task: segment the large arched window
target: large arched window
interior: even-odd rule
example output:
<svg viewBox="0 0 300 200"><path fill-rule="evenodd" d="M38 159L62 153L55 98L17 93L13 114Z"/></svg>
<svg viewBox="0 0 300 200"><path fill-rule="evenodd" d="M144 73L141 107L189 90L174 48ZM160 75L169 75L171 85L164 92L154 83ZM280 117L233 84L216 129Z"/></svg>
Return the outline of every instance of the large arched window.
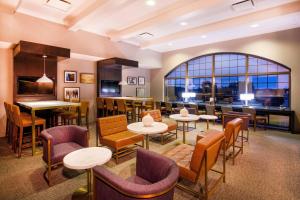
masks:
<svg viewBox="0 0 300 200"><path fill-rule="evenodd" d="M241 93L254 93L256 99L252 101L252 105L275 106L282 106L289 107L290 103L290 69L274 61L251 55L236 53L217 53L194 58L178 66L165 76L165 96L167 101L182 101L182 92L192 92L196 93L196 97L190 100L198 102L206 102L212 97L216 99L217 103L224 103L241 104L239 97Z"/></svg>

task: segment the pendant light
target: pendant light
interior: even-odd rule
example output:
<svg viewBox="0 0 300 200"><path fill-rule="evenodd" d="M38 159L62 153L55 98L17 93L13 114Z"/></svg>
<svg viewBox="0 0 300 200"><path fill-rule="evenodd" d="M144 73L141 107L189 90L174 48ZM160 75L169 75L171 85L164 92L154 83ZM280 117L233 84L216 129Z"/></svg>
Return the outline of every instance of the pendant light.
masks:
<svg viewBox="0 0 300 200"><path fill-rule="evenodd" d="M49 78L46 76L45 69L45 61L46 63L45 59L48 57L45 55L43 55L43 59L44 63L43 61L44 65L44 72L43 76L36 81L36 82L41 83L52 83L53 81Z"/></svg>

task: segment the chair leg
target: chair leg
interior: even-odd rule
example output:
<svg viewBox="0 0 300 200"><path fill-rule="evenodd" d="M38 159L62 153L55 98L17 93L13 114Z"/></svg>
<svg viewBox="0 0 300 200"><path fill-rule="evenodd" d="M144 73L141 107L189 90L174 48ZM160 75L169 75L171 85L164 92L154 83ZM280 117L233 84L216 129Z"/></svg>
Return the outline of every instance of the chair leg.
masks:
<svg viewBox="0 0 300 200"><path fill-rule="evenodd" d="M116 150L116 164L118 164L118 157L119 159L118 154L118 150Z"/></svg>
<svg viewBox="0 0 300 200"><path fill-rule="evenodd" d="M22 157L21 156L22 150L23 136L23 127L19 127L19 141L18 154L18 158Z"/></svg>
<svg viewBox="0 0 300 200"><path fill-rule="evenodd" d="M164 143L164 137L162 133L161 135L161 145L165 144Z"/></svg>

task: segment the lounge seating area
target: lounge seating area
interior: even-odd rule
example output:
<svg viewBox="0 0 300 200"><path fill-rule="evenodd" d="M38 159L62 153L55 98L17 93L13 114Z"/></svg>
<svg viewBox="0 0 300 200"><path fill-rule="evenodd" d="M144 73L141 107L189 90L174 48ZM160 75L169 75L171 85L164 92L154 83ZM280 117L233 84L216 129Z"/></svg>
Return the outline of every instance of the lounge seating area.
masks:
<svg viewBox="0 0 300 200"><path fill-rule="evenodd" d="M300 94L299 84L300 42L300 0L233 0L229 1L169 0L104 0L15 0L11 1L0 1L0 92L0 200L144 200L148 199L155 200L296 200L300 199L300 107L297 98Z"/></svg>

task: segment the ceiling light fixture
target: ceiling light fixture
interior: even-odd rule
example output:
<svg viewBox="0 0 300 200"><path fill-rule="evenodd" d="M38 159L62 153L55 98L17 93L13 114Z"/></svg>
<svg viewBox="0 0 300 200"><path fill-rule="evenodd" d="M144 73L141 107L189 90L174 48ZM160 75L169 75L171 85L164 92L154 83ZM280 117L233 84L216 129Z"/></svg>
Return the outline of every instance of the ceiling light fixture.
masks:
<svg viewBox="0 0 300 200"><path fill-rule="evenodd" d="M202 40L203 39L207 38L207 35L201 35Z"/></svg>
<svg viewBox="0 0 300 200"><path fill-rule="evenodd" d="M185 22L181 22L180 24L181 26L185 26L189 23Z"/></svg>
<svg viewBox="0 0 300 200"><path fill-rule="evenodd" d="M259 24L253 24L249 26L252 28L260 27L259 26Z"/></svg>
<svg viewBox="0 0 300 200"><path fill-rule="evenodd" d="M49 78L46 76L45 69L45 65L47 64L45 64L47 56L45 55L43 55L44 67L44 72L43 76L36 81L36 82L41 83L52 83L53 81Z"/></svg>
<svg viewBox="0 0 300 200"><path fill-rule="evenodd" d="M150 6L154 6L156 3L156 1L154 0L147 0L146 3L146 5Z"/></svg>

